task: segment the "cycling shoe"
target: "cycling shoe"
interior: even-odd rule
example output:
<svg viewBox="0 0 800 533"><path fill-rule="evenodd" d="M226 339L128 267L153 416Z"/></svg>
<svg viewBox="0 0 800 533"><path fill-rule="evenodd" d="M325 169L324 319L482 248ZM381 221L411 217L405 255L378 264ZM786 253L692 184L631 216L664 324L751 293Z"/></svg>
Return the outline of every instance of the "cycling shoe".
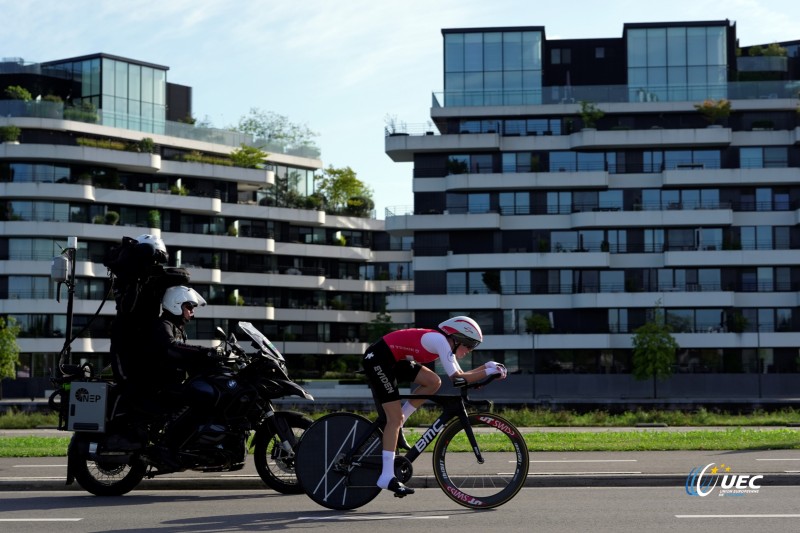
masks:
<svg viewBox="0 0 800 533"><path fill-rule="evenodd" d="M387 487L387 490L394 492L395 497L401 498L411 494L415 493L414 489L406 486L402 483L397 480L397 478L392 478Z"/></svg>

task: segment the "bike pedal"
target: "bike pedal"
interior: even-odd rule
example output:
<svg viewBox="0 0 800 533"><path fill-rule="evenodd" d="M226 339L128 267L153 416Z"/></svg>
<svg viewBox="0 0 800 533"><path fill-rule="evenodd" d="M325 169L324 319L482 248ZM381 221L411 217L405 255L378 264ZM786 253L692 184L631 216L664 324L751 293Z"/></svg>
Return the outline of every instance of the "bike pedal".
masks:
<svg viewBox="0 0 800 533"><path fill-rule="evenodd" d="M408 495L416 493L414 489L406 486L399 482L397 478L393 478L389 483L387 489L393 492L395 497L402 498Z"/></svg>

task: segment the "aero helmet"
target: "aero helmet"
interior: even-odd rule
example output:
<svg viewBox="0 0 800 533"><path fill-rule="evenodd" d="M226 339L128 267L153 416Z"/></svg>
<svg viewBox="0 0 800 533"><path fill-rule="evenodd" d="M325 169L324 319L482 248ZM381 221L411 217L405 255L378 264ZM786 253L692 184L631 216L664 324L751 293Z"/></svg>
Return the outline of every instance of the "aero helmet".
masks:
<svg viewBox="0 0 800 533"><path fill-rule="evenodd" d="M182 315L182 305L187 302L193 304L194 307L205 306L207 302L194 289L184 286L175 286L167 289L162 299L162 305L163 309L175 315Z"/></svg>
<svg viewBox="0 0 800 533"><path fill-rule="evenodd" d="M480 326L471 318L464 316L455 316L439 324L438 328L446 335L452 337L457 344L465 345L469 348L475 348L484 340Z"/></svg>
<svg viewBox="0 0 800 533"><path fill-rule="evenodd" d="M168 259L168 254L165 243L160 237L150 234L142 234L135 239L140 245L149 245L153 250L153 256L156 261L160 263L166 263Z"/></svg>

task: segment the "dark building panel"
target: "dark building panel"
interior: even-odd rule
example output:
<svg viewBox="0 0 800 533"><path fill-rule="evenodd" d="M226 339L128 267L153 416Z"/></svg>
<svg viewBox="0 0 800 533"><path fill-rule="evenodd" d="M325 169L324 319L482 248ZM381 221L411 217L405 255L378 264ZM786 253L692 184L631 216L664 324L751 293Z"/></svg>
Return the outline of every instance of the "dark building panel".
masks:
<svg viewBox="0 0 800 533"><path fill-rule="evenodd" d="M167 83L166 89L167 105L167 114L166 119L169 121L186 121L187 117L192 117L192 109L191 105L192 99L192 88L188 86L171 83Z"/></svg>

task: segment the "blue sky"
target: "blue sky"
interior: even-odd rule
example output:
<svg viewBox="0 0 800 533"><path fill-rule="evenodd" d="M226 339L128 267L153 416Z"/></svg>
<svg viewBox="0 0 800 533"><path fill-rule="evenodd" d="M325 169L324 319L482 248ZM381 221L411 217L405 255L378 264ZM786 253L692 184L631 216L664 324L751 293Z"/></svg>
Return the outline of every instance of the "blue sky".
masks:
<svg viewBox="0 0 800 533"><path fill-rule="evenodd" d="M423 125L428 121L432 93L442 91L442 28L545 25L547 38L621 37L623 22L637 22L729 19L736 22L741 45L800 39L800 5L799 1L705 0L650 2L642 0L575 1L507 0L141 0L135 2L100 0L0 0L0 57L20 57L32 63L102 52L169 66L168 81L194 87L194 115L219 127L233 125L253 107L282 114L320 134L316 139L325 165L349 166L373 189L379 218L384 218L384 209L412 206L411 163L394 164L384 153L383 120L390 114L409 125Z"/></svg>

